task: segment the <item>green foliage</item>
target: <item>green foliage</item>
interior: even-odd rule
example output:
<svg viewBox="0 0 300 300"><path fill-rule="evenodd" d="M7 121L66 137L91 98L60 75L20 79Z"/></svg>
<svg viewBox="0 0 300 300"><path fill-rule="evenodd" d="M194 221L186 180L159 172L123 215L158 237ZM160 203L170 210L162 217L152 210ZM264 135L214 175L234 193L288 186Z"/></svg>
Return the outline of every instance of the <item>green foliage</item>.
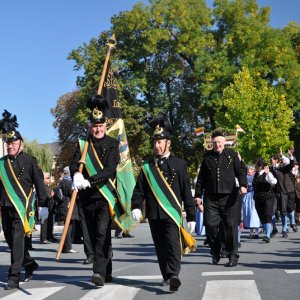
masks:
<svg viewBox="0 0 300 300"><path fill-rule="evenodd" d="M249 69L245 69L234 76L234 82L224 90L223 101L223 110L227 112L219 111L216 115L217 123L233 128L238 124L245 130L245 133L240 133L238 149L245 161L250 162L255 158L262 157L268 159L271 155L279 152L279 149L286 149L291 145L289 139L289 130L294 123L292 117L293 113L291 108L288 106L284 95L278 95L275 87L269 86L266 80L256 81L250 74Z"/></svg>
<svg viewBox="0 0 300 300"><path fill-rule="evenodd" d="M154 114L162 110L168 111L173 128L172 151L188 161L191 173L195 172L200 161L203 150L202 143L194 137L193 130L200 126L204 126L206 131L213 130L216 126L225 127L245 124L247 118L260 127L257 131L249 125L246 135L241 136L239 144L245 158L252 160L258 155L266 156L280 146L289 146L288 132L292 125L292 115L297 124L292 128L293 140L299 134L298 121L300 117L300 60L300 27L293 22L283 29L275 29L269 26L270 7L260 8L255 0L215 0L213 9L209 8L204 0L151 0L148 5L137 3L131 11L121 12L111 18L111 28L70 53L69 58L75 61L75 70L84 70L83 75L78 77L77 83L79 88L72 120L81 124L85 122L87 113L85 101L88 95L96 93L105 58L106 40L114 33L117 38L117 48L111 57L113 68L117 71L121 106L132 156L138 164L144 156L152 152L149 128L144 125L146 113ZM251 103L252 116L245 114L242 107L233 115L233 104L229 101L237 101L238 96ZM287 114L290 119L283 127L282 132L278 125ZM246 81L249 86L243 86L240 76L244 76L247 69L249 77ZM269 111L265 112L254 112L254 107ZM279 112L282 105L285 115ZM272 110L277 117L271 115ZM255 146L262 148L254 150Z"/></svg>
<svg viewBox="0 0 300 300"><path fill-rule="evenodd" d="M53 154L49 147L47 145L43 145L39 144L37 140L34 140L31 142L25 140L24 144L24 151L29 154L30 154L36 158L39 166L44 172L51 172L53 163Z"/></svg>

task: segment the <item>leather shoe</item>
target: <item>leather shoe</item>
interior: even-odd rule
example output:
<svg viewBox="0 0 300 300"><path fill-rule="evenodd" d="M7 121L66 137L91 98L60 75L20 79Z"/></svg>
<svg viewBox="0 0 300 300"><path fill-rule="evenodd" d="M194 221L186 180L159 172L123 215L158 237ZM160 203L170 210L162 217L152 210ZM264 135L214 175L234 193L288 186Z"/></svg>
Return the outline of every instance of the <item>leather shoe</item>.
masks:
<svg viewBox="0 0 300 300"><path fill-rule="evenodd" d="M289 226L294 230L292 231L296 232L298 231L298 229L296 224L293 224Z"/></svg>
<svg viewBox="0 0 300 300"><path fill-rule="evenodd" d="M213 264L217 264L220 260L220 253L215 253L217 254L213 254L212 258L212 262Z"/></svg>
<svg viewBox="0 0 300 300"><path fill-rule="evenodd" d="M11 279L10 278L4 288L4 290L10 290L15 289L19 287L19 282L17 282Z"/></svg>
<svg viewBox="0 0 300 300"><path fill-rule="evenodd" d="M69 249L71 250L63 250L62 253L78 253L80 252L74 249Z"/></svg>
<svg viewBox="0 0 300 300"><path fill-rule="evenodd" d="M104 286L104 279L99 273L95 273L92 275L91 282L93 283L97 286Z"/></svg>
<svg viewBox="0 0 300 300"><path fill-rule="evenodd" d="M38 269L39 265L35 262L33 264L26 268L25 276L24 281L25 282L29 282L32 278L34 271L36 271Z"/></svg>
<svg viewBox="0 0 300 300"><path fill-rule="evenodd" d="M237 256L232 256L230 257L228 262L223 266L227 267L233 267L237 266L238 262L239 255L235 255Z"/></svg>
<svg viewBox="0 0 300 300"><path fill-rule="evenodd" d="M169 290L173 292L177 291L181 284L181 282L178 276L176 275L171 275L170 280L169 278L170 288Z"/></svg>
<svg viewBox="0 0 300 300"><path fill-rule="evenodd" d="M93 262L93 258L89 257L83 261L83 264L92 264Z"/></svg>
<svg viewBox="0 0 300 300"><path fill-rule="evenodd" d="M127 233L122 233L122 237L125 238L134 238L134 236L128 233L126 234Z"/></svg>

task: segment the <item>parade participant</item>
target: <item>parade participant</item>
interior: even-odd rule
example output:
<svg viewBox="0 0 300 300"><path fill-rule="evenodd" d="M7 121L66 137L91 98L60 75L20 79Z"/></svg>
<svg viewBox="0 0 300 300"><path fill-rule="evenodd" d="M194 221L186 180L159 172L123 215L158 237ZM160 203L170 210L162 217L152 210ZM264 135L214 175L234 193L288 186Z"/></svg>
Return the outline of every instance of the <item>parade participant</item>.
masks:
<svg viewBox="0 0 300 300"><path fill-rule="evenodd" d="M65 207L64 208L64 219L65 221L70 201L72 194L72 179L70 175L70 171L69 167L65 167L63 170L64 175L62 179L59 183L57 187L59 189L61 189L62 198L62 202L61 206ZM78 251L72 248L72 239L71 235L72 233L74 220L77 216L78 219L78 212L76 204L76 202L73 211L72 216L68 230L63 248L63 253L78 253Z"/></svg>
<svg viewBox="0 0 300 300"><path fill-rule="evenodd" d="M73 177L73 182L75 189L77 189L81 208L84 215L89 237L92 245L94 257L93 262L93 274L91 280L96 286L103 286L104 282L112 281L111 268L111 259L112 255L111 244L111 216L114 215L113 207L116 197L111 191L115 188L112 183L116 175L116 169L119 162L119 144L117 140L106 135L107 127L107 121L104 114L104 110L105 100L100 96L97 95L89 99L88 105L92 110L91 119L90 134L87 140L80 140L70 165L70 170ZM79 162L86 142L88 142L88 148L85 165L82 173L79 172Z"/></svg>
<svg viewBox="0 0 300 300"><path fill-rule="evenodd" d="M162 286L170 284L170 291L177 291L181 283L179 276L182 251L182 247L185 242L181 237L181 233L184 232L191 238L191 237L182 227L182 201L186 212L189 232L194 231L196 223L195 220L195 204L191 192L190 182L186 167L186 162L170 153L171 139L171 126L166 114L161 114L151 122L154 130L152 138L155 156L144 162L135 187L132 198L132 211L133 219L137 221L142 219L141 209L143 204L144 198L146 203L146 213L155 247L159 265L163 278ZM193 238L189 247L193 248L195 242Z"/></svg>
<svg viewBox="0 0 300 300"><path fill-rule="evenodd" d="M213 264L217 264L220 259L220 253L221 247L219 227L222 219L225 230L225 246L230 261L224 265L227 267L233 267L237 265L239 256L238 253L238 214L241 214L238 210L239 204L237 200L236 183L236 177L238 182L241 195L246 193L247 182L245 170L241 166L241 162L237 154L234 150L225 148L225 138L221 131L215 131L212 135L213 149L205 153L203 159L198 176L195 189L195 200L197 205L201 205L203 194L205 198L204 206L206 231L207 236L213 255L212 260Z"/></svg>
<svg viewBox="0 0 300 300"><path fill-rule="evenodd" d="M54 223L53 221L54 217L54 213L53 213L55 205L55 202L53 198L55 192L51 189L50 184L51 179L50 174L49 172L45 172L43 173L44 179L44 184L47 191L48 197L47 206L48 204L48 210L49 214L47 219L43 222L41 223L40 230L40 243L43 244L51 244L52 241L55 241L53 233L54 227Z"/></svg>
<svg viewBox="0 0 300 300"><path fill-rule="evenodd" d="M251 165L250 164L247 168L247 192L243 197L243 227L247 229L250 229L250 232L249 239L258 239L259 237L259 231L260 225L261 223L255 207L255 202L253 198L254 194L252 182L256 171L255 170L255 166Z"/></svg>
<svg viewBox="0 0 300 300"><path fill-rule="evenodd" d="M17 118L5 110L3 114L3 118L0 122L0 132L5 133L5 138L7 150L7 155L0 159L0 203L2 214L2 223L5 238L11 251L11 264L8 276L8 281L4 289L11 290L19 287L20 275L22 265L25 269L25 282L30 281L34 272L39 266L30 255L28 249L28 243L25 243L25 237L30 235L34 226L34 219L35 213L33 187L34 185L39 202L39 215L42 221L46 219L48 215L47 200L47 193L43 181L43 174L38 166L35 158L23 151L24 146L21 134L15 129L18 127Z"/></svg>
<svg viewBox="0 0 300 300"><path fill-rule="evenodd" d="M277 179L277 183L274 188L275 193L277 201L277 207L280 212L282 225L282 237L288 237L287 232L287 225L288 215L290 218L291 226L294 232L298 231L294 218L295 192L295 184L291 178L292 174L292 170L294 166L294 158L293 153L295 149L291 148L288 151L289 157L283 156L281 152L279 155L273 155L271 158L271 166L270 170L275 178ZM275 236L278 231L276 227L275 218L273 218L273 231L271 236Z"/></svg>
<svg viewBox="0 0 300 300"><path fill-rule="evenodd" d="M270 238L272 226L272 218L274 211L275 195L273 191L272 187L274 187L277 182L277 180L270 171L266 161L262 159L258 159L255 165L256 171L252 182L254 194L255 206L260 220L263 225L266 235L263 239L266 243L270 243Z"/></svg>

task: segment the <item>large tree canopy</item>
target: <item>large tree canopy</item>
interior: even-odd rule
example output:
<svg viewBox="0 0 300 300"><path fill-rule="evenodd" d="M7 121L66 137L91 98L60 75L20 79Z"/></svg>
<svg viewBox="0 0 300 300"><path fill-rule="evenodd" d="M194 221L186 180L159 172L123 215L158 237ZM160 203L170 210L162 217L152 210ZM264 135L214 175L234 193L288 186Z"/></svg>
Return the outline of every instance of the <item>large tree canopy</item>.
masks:
<svg viewBox="0 0 300 300"><path fill-rule="evenodd" d="M131 11L124 11L112 17L110 30L103 32L97 37L70 53L69 58L75 61L75 70L84 70L84 74L78 77L78 105L74 112L77 121L85 122L86 111L85 100L88 95L96 93L105 57L105 42L114 32L118 42L116 51L112 54L111 61L114 68L118 73L120 100L129 142L133 157L139 158L152 150L149 135L143 124L146 112L155 113L160 110L168 110L173 129L172 148L178 155L188 160L194 171L198 166L203 148L201 142L195 139L193 132L196 127L204 126L206 130L233 125L225 116L233 116L236 123L243 124L244 120L238 118L239 114L232 111L236 110L237 97L243 93L242 74L235 76L244 69L248 72L251 87L256 96L250 96L251 89L246 90L248 96L244 98L252 101L257 109L271 108L277 111L276 123L280 118L278 104L282 100L291 118L291 108L297 125L300 114L300 72L299 57L300 27L293 22L283 29L275 29L269 26L270 8L259 8L255 0L215 0L213 9L209 8L204 0L151 0L149 6L138 2ZM260 142L256 144L261 149L256 152L251 150L252 136L244 135L240 144L242 155L251 161L258 155L267 155L281 144L288 143L288 134L293 122L287 122L283 130L277 132L280 143L272 139L266 143ZM254 117L260 126L267 126L263 122L265 117L258 113ZM298 128L294 127L293 134L298 134ZM265 103L261 106L257 101ZM58 120L57 126L62 126Z"/></svg>

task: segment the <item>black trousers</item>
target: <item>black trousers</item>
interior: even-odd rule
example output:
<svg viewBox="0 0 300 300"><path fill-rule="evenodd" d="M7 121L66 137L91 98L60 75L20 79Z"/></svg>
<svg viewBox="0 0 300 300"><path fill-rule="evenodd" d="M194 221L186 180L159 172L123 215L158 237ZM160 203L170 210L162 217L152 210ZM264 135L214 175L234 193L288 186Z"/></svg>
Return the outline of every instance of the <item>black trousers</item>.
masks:
<svg viewBox="0 0 300 300"><path fill-rule="evenodd" d="M50 240L54 239L53 231L54 229L54 213L49 211L49 215L47 219L41 224L40 231L40 241L41 243L46 240L52 241Z"/></svg>
<svg viewBox="0 0 300 300"><path fill-rule="evenodd" d="M181 250L178 227L172 219L169 218L165 219L159 219L157 220L149 219L149 223L152 236L154 243L159 265L164 280L167 280L172 275L179 275L181 267L180 263L181 261Z"/></svg>
<svg viewBox="0 0 300 300"><path fill-rule="evenodd" d="M28 249L28 243L25 243L25 237L23 225L21 220L15 208L13 207L2 207L2 223L4 235L8 245L11 251L11 265L9 271L9 279L18 282L22 266L26 269L24 270L30 269L35 262L33 258L30 255Z"/></svg>
<svg viewBox="0 0 300 300"><path fill-rule="evenodd" d="M82 232L84 247L84 251L87 258L92 257L90 258L94 258L94 254L92 245L89 234L85 218L85 213L84 215L82 207L80 203L78 203L78 213L80 221Z"/></svg>
<svg viewBox="0 0 300 300"><path fill-rule="evenodd" d="M276 200L276 196L272 195L271 196L263 198L259 198L255 199L255 207L257 211L259 217L262 224L271 223L272 223L272 217L274 213L274 204Z"/></svg>
<svg viewBox="0 0 300 300"><path fill-rule="evenodd" d="M220 253L221 246L222 235L225 234L225 247L227 252L229 256L236 257L238 250L238 221L240 214L239 207L240 209L240 204L236 193L232 194L216 194L206 195L204 205L205 207L204 214L206 229L206 234L213 253L215 254ZM220 223L222 220L224 232L220 231Z"/></svg>
<svg viewBox="0 0 300 300"><path fill-rule="evenodd" d="M109 274L107 272L110 267L112 254L111 247L111 220L109 212L107 200L101 199L82 207L93 251L94 255L93 272L98 273L104 278Z"/></svg>

